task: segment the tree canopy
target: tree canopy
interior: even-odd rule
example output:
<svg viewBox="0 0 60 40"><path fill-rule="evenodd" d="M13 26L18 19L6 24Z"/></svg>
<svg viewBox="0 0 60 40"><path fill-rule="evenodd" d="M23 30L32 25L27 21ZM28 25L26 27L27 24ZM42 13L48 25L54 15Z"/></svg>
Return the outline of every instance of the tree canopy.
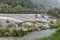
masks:
<svg viewBox="0 0 60 40"><path fill-rule="evenodd" d="M50 15L56 18L60 18L60 9L56 8L53 8L49 10L48 13Z"/></svg>
<svg viewBox="0 0 60 40"><path fill-rule="evenodd" d="M37 5L32 2L34 1L28 0L0 0L0 13L3 13L1 12L6 13L36 13L36 11L37 9L39 13L41 9L41 5L40 4L38 8ZM36 10L35 11L35 9L36 9Z"/></svg>

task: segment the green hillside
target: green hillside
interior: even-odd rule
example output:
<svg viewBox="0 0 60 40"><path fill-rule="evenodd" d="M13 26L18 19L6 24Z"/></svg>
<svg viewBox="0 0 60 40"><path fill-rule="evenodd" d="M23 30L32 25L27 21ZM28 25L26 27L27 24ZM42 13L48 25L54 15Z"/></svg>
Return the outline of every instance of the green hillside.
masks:
<svg viewBox="0 0 60 40"><path fill-rule="evenodd" d="M42 8L40 8L44 6L42 4L41 6L40 4L39 9L37 5L32 2L34 1L28 0L0 0L0 13L3 13L1 12L6 13L35 13L40 12L40 11ZM43 8L43 9L44 9L45 8Z"/></svg>
<svg viewBox="0 0 60 40"><path fill-rule="evenodd" d="M51 9L49 8L54 8L55 7L60 8L60 4L59 6L60 2L59 3L60 0L33 0L33 2L37 5L41 4L45 6L46 8Z"/></svg>
<svg viewBox="0 0 60 40"><path fill-rule="evenodd" d="M59 4L58 0L0 0L0 13L3 13L1 12L6 13L45 13L46 11L47 10L51 8L58 7L56 8L60 8L60 4L59 6L60 2Z"/></svg>

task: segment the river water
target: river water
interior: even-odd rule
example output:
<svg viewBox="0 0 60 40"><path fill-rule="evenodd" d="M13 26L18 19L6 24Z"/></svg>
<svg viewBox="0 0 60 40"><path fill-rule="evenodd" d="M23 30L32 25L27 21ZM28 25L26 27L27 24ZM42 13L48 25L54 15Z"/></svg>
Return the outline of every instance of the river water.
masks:
<svg viewBox="0 0 60 40"><path fill-rule="evenodd" d="M55 29L46 29L48 30L44 30L36 31L29 33L23 37L4 37L0 38L0 40L35 40L43 37L47 37L50 36L54 31L55 33Z"/></svg>

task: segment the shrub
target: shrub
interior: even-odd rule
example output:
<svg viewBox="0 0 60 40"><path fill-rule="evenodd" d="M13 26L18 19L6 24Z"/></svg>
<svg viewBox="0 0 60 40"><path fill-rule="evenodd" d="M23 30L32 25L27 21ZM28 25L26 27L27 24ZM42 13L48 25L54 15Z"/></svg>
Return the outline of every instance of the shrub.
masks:
<svg viewBox="0 0 60 40"><path fill-rule="evenodd" d="M21 29L19 29L18 32L18 36L20 37L24 35L25 34L23 30Z"/></svg>
<svg viewBox="0 0 60 40"><path fill-rule="evenodd" d="M60 21L58 19L54 24L52 23L48 24L50 25L50 28L59 28L60 26Z"/></svg>
<svg viewBox="0 0 60 40"><path fill-rule="evenodd" d="M45 28L42 24L39 28L42 30L45 30L46 28L46 26Z"/></svg>
<svg viewBox="0 0 60 40"><path fill-rule="evenodd" d="M32 26L28 25L29 26L24 27L28 29L28 31L31 31L29 32L36 30L36 28Z"/></svg>
<svg viewBox="0 0 60 40"><path fill-rule="evenodd" d="M9 30L7 29L0 29L0 37L5 37L9 36Z"/></svg>
<svg viewBox="0 0 60 40"><path fill-rule="evenodd" d="M12 33L13 37L20 37L24 35L24 31L21 29L17 30L13 30Z"/></svg>
<svg viewBox="0 0 60 40"><path fill-rule="evenodd" d="M18 32L17 34L18 31L14 29L12 32L12 36L14 37L18 37Z"/></svg>
<svg viewBox="0 0 60 40"><path fill-rule="evenodd" d="M53 29L51 28L56 28L58 27L54 24L49 24L50 28Z"/></svg>

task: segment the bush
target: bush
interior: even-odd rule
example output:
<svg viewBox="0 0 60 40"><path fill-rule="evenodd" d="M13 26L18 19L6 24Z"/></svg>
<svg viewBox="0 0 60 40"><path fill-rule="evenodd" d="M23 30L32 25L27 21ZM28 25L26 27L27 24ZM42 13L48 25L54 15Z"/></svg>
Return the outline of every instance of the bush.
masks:
<svg viewBox="0 0 60 40"><path fill-rule="evenodd" d="M51 29L56 28L58 27L54 24L49 24L49 25Z"/></svg>
<svg viewBox="0 0 60 40"><path fill-rule="evenodd" d="M46 26L45 28L42 24L39 28L42 30L45 30L46 28Z"/></svg>
<svg viewBox="0 0 60 40"><path fill-rule="evenodd" d="M23 30L21 29L19 29L18 32L18 36L20 37L24 35L25 34Z"/></svg>
<svg viewBox="0 0 60 40"><path fill-rule="evenodd" d="M50 28L59 28L60 26L60 21L58 19L54 24L52 23L49 24Z"/></svg>
<svg viewBox="0 0 60 40"><path fill-rule="evenodd" d="M17 30L13 30L12 33L13 37L22 37L24 35L24 31L21 29Z"/></svg>
<svg viewBox="0 0 60 40"><path fill-rule="evenodd" d="M18 37L18 31L14 29L12 32L12 36L14 37Z"/></svg>
<svg viewBox="0 0 60 40"><path fill-rule="evenodd" d="M24 28L26 28L29 29L27 30L31 32L32 31L36 30L36 28L32 26L28 25Z"/></svg>
<svg viewBox="0 0 60 40"><path fill-rule="evenodd" d="M0 29L0 37L5 37L9 36L9 30L7 29Z"/></svg>

